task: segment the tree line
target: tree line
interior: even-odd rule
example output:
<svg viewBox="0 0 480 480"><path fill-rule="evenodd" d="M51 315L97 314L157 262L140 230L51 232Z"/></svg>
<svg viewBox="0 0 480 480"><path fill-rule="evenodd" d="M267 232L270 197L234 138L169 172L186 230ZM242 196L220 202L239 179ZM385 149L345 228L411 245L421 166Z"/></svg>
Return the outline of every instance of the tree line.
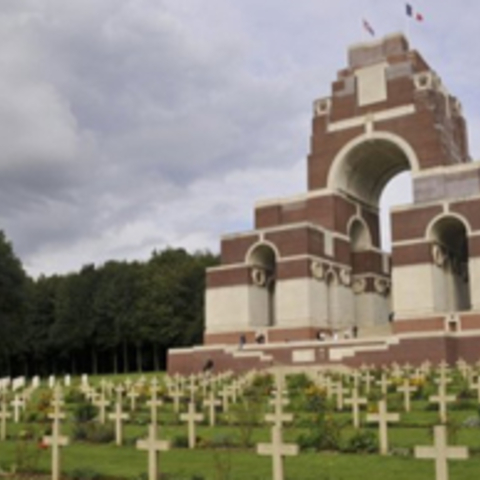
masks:
<svg viewBox="0 0 480 480"><path fill-rule="evenodd" d="M218 257L208 252L189 253L183 249L168 248L160 252L154 251L147 262L109 261L100 266L86 265L80 271L63 275L42 276L33 280L25 272L21 262L15 255L11 244L0 230L0 376L96 373L113 373L135 371L160 370L165 368L167 349L201 343L204 323L205 268L219 264Z"/></svg>

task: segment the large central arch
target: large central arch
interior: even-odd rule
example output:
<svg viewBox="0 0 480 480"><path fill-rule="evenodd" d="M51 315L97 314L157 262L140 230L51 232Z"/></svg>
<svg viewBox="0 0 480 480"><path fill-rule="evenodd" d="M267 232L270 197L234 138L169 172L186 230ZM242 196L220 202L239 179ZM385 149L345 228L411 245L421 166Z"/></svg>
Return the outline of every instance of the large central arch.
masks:
<svg viewBox="0 0 480 480"><path fill-rule="evenodd" d="M413 173L419 171L419 164L417 156L411 146L402 138L388 132L369 132L361 135L348 142L338 153L333 160L328 177L327 185L330 190L339 191L370 206L377 207L382 192L389 181L399 173L409 170Z"/></svg>

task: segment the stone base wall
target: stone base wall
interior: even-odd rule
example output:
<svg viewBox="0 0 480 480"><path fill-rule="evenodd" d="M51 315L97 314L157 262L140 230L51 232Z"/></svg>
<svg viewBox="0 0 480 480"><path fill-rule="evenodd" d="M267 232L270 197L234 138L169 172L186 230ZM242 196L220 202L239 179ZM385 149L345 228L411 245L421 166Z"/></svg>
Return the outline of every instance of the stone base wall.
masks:
<svg viewBox="0 0 480 480"><path fill-rule="evenodd" d="M208 361L213 362L213 371L218 372L230 370L236 373L245 372L254 369L260 370L280 365L289 367L336 366L358 367L364 364L379 367L395 363L402 364L408 363L417 366L426 361L437 364L443 361L453 364L460 359L473 364L480 360L480 329L458 332L435 332L399 335L373 339L346 339L322 342L314 340L300 342L259 344L247 345L242 348L238 346L209 346L186 349L169 350L168 359L168 374L189 374L201 372ZM475 321L480 321L480 316Z"/></svg>
<svg viewBox="0 0 480 480"><path fill-rule="evenodd" d="M204 334L204 341L205 345L212 346L238 345L240 342L240 336L244 336L247 344L255 344L255 337L257 333L263 333L266 343L279 342L285 342L283 343L303 341L316 340L321 332L330 335L330 330L326 328L305 327L291 328L273 328L269 327L264 329L260 328L253 330L241 330L230 332L208 333Z"/></svg>

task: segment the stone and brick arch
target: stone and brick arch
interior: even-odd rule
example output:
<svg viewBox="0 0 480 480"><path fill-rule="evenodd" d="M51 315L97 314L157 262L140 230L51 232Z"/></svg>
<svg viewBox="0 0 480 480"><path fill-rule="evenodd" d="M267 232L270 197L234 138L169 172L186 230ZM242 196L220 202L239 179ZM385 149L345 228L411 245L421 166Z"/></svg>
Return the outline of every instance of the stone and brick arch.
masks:
<svg viewBox="0 0 480 480"><path fill-rule="evenodd" d="M255 208L255 223L253 231L227 236L222 240L222 265L209 270L207 277L205 340L209 343L236 342L239 334L252 335L260 327L265 328L269 339L314 339L319 331L342 331L355 326L362 336L390 332L389 318L394 311L396 331L411 332L441 328L453 312L480 312L480 165L470 161L465 121L459 101L449 93L438 76L418 52L410 49L406 39L398 33L373 42L356 45L349 49L347 66L339 71L331 86L330 96L314 101L310 149L307 161L307 191L294 197L259 202ZM389 181L402 171L410 171L414 197L413 204L393 208L391 213L392 235L392 254L382 251L380 243L379 198ZM449 268L439 265L444 260Z"/></svg>

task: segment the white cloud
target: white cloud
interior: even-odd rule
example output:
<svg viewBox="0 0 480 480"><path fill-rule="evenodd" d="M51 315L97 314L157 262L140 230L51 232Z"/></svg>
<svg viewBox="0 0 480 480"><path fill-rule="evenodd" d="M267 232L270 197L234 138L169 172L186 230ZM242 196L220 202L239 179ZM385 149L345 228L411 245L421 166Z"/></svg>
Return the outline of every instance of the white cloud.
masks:
<svg viewBox="0 0 480 480"><path fill-rule="evenodd" d="M253 203L258 199L305 191L311 105L315 98L328 95L337 71L345 66L347 45L364 39L360 20L366 16L380 35L401 29L405 26L404 4L377 0L331 2L278 0L101 0L4 0L0 6L0 144L0 224L31 273L77 270L82 264L117 258L147 258L153 249L169 245L217 249L219 234L253 227ZM455 4L436 5L420 0L415 4L425 17L424 25L410 25L413 42L464 104L473 128L471 134L474 156L480 145L475 130L480 123L476 87L480 74L480 60L472 41L480 6L470 0L468 14L459 18Z"/></svg>

